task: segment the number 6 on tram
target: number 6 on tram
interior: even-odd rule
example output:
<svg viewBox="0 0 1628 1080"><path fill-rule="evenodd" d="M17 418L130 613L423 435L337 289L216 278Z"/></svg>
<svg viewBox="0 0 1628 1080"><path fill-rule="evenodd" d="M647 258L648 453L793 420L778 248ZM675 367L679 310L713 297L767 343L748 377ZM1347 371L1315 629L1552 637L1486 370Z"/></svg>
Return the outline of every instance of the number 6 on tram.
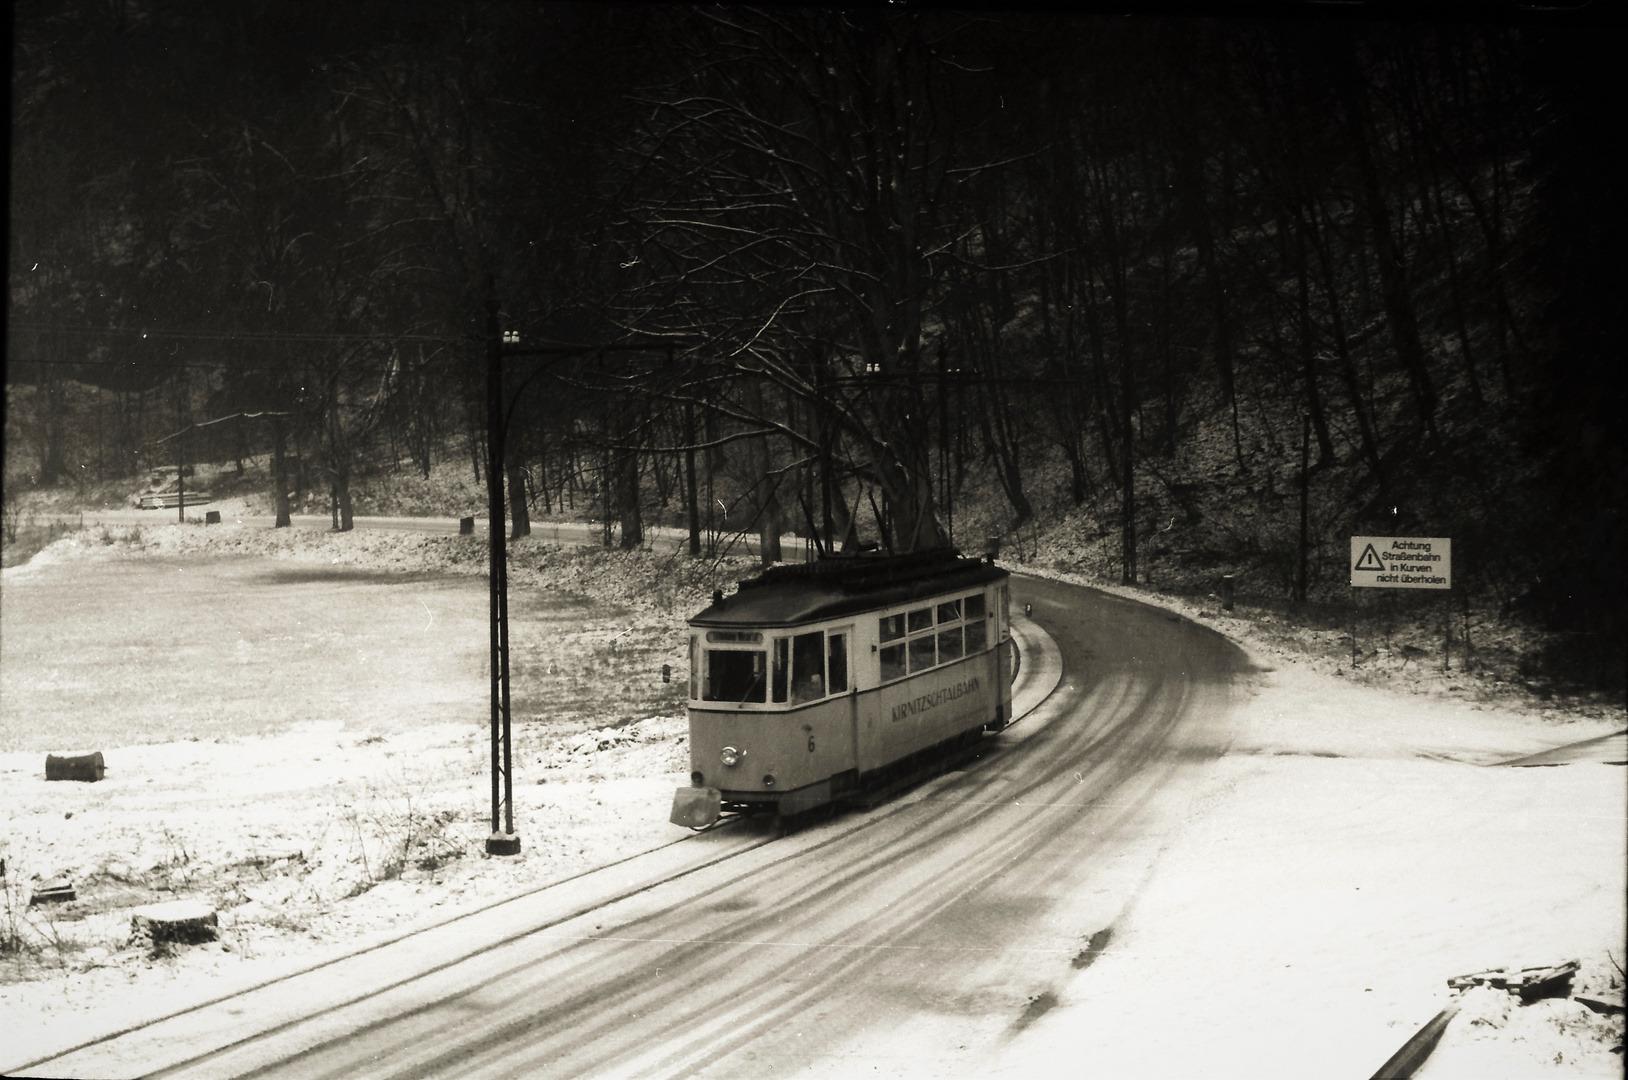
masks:
<svg viewBox="0 0 1628 1080"><path fill-rule="evenodd" d="M867 554L823 557L811 564L772 566L726 599L717 591L710 606L689 620L689 715L692 786L676 792L672 823L703 828L723 812L775 811L788 817L881 785L935 753L977 741L985 730L999 730L1010 719L1012 662L1007 571L985 561L938 549L900 556Z"/></svg>

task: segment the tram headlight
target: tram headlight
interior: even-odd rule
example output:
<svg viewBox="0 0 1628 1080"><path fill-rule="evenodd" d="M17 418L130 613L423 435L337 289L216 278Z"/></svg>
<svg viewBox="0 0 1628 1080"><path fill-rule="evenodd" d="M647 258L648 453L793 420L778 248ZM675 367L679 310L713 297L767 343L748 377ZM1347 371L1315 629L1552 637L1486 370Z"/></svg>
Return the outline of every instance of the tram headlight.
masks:
<svg viewBox="0 0 1628 1080"><path fill-rule="evenodd" d="M767 788L771 788L775 786L776 782L776 778L771 774L766 774L763 778L763 785Z"/></svg>
<svg viewBox="0 0 1628 1080"><path fill-rule="evenodd" d="M726 767L734 767L744 755L744 752L732 746L726 746L721 750L720 759Z"/></svg>

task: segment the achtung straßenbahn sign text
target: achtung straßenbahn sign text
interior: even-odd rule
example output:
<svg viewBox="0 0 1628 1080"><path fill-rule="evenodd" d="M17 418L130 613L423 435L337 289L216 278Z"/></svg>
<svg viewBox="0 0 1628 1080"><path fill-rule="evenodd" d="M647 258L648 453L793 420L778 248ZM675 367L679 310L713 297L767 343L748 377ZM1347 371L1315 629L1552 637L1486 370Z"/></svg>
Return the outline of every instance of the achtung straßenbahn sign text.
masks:
<svg viewBox="0 0 1628 1080"><path fill-rule="evenodd" d="M1353 587L1447 589L1451 588L1451 539L1435 537L1373 537L1353 536L1351 540L1350 583Z"/></svg>

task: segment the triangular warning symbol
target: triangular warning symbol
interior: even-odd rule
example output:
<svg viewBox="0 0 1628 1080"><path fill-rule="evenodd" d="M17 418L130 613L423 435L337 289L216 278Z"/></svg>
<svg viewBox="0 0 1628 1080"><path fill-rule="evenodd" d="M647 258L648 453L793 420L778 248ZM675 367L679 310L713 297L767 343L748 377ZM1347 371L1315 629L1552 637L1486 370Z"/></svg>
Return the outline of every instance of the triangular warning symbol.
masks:
<svg viewBox="0 0 1628 1080"><path fill-rule="evenodd" d="M1384 567L1381 562L1379 556L1372 543L1368 543L1353 570L1383 571Z"/></svg>

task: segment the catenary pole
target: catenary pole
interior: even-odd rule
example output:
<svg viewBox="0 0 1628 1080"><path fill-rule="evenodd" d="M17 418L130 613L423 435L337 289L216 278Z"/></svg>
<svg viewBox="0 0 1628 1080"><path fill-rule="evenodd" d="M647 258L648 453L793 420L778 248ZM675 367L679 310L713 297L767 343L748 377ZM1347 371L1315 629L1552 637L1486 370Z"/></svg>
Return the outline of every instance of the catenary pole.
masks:
<svg viewBox="0 0 1628 1080"><path fill-rule="evenodd" d="M514 826L510 683L504 502L505 451L509 412L539 371L516 387L513 403L504 404L504 355L555 358L605 351L651 351L652 344L632 344L592 347L554 346L506 349L494 278L488 274L485 331L487 410L487 479L489 510L489 624L491 712L492 831L485 844L488 855L517 855L522 845Z"/></svg>
<svg viewBox="0 0 1628 1080"><path fill-rule="evenodd" d="M502 395L503 343L499 301L494 295L493 279L489 277L486 303L487 479L489 506L489 571L492 793L492 831L485 846L489 855L514 855L520 852L520 837L514 832L507 626L507 593L503 490L505 434Z"/></svg>

